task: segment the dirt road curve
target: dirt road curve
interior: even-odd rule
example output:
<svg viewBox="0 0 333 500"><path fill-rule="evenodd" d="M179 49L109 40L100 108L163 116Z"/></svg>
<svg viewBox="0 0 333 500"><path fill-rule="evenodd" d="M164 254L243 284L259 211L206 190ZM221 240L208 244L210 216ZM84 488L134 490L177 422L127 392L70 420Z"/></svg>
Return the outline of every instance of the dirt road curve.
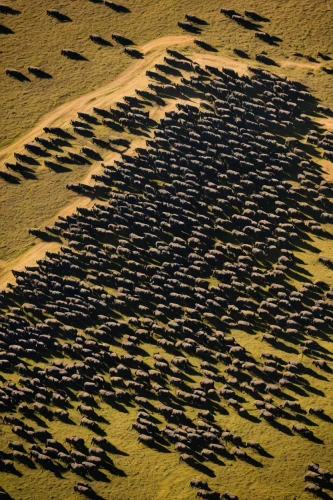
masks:
<svg viewBox="0 0 333 500"><path fill-rule="evenodd" d="M164 58L166 48L174 46L188 46L193 44L193 37L189 35L182 36L166 37L152 41L139 49L144 53L144 59L136 61L115 80L100 88L62 105L43 116L36 126L7 146L0 151L0 169L6 161L12 161L13 152L23 152L25 143L33 141L36 136L44 135L43 127L50 126L68 127L71 119L76 117L77 111L90 112L94 106L101 107L109 106L121 99L125 95L133 95L135 88L146 88L148 81L145 71ZM35 245L25 253L10 261L0 261L0 289L4 289L8 283L16 282L10 270L15 269L20 270L27 266L35 264L38 259L42 258L47 250L54 251L59 248L59 244L42 242ZM64 215L74 212L77 206L88 206L94 204L90 198L80 198L75 200L61 210L52 220L56 220L58 215ZM93 164L82 182L91 183L91 175L98 172L101 167L97 164ZM105 162L109 162L120 155L113 152L104 157ZM132 150L141 145L143 139L139 137L132 142ZM151 111L151 117L158 120L160 112L157 108ZM50 224L51 220L45 220L45 225Z"/></svg>
<svg viewBox="0 0 333 500"><path fill-rule="evenodd" d="M147 87L148 79L145 75L146 71L162 60L168 47L180 46L189 48L188 52L192 59L201 65L210 64L220 67L225 66L232 68L242 74L248 71L247 64L240 60L233 59L223 56L204 53L192 53L193 37L189 35L160 38L149 42L139 49L144 53L144 59L136 61L115 80L100 88L62 105L45 115L35 127L20 137L11 144L0 150L0 166L8 159L11 158L13 153L23 151L24 144L32 141L37 135L43 135L43 127L52 126L68 127L71 119L75 118L77 111L90 112L94 106L103 108L121 100L124 95L133 95L136 88L143 89ZM10 261L0 261L0 290L5 288L8 283L14 283L15 280L11 272L12 269L21 270L26 266L34 265L36 261L44 256L46 251L56 251L61 246L57 243L48 243L42 242L36 244L25 253ZM74 212L78 206L91 206L94 202L89 198L80 197L78 202L77 198L63 209L51 220L45 220L45 225L52 223L60 215L67 215ZM175 106L175 101L164 108L156 107L150 110L150 114L153 119L159 120L164 113ZM94 163L82 181L86 183L91 183L91 175L97 172L102 168ZM131 151L143 144L145 139L138 137L132 141ZM118 153L111 152L104 158L105 162L109 162L118 157Z"/></svg>
<svg viewBox="0 0 333 500"><path fill-rule="evenodd" d="M43 134L43 128L47 126L64 126L68 125L71 119L75 117L77 111L89 112L93 106L101 107L108 104L112 101L118 99L142 85L143 81L148 80L145 76L145 71L152 66L168 47L178 45L186 46L193 44L193 37L189 35L182 36L166 37L148 43L139 49L144 53L145 58L136 61L115 80L100 88L62 105L43 116L36 126L20 137L11 144L0 150L0 160L1 164L6 160L7 156L11 155L14 151L18 151L22 149L24 144L31 141L37 136Z"/></svg>
<svg viewBox="0 0 333 500"><path fill-rule="evenodd" d="M46 114L33 129L23 135L10 145L0 150L0 164L4 163L13 153L23 151L24 144L31 141L38 135L43 135L43 128L47 126L54 126L67 127L72 119L76 116L76 111L90 112L94 106L101 107L109 106L118 101L125 95L133 95L136 87L142 89L147 88L148 80L145 74L146 70L152 68L156 63L161 62L165 54L166 48L175 46L186 47L193 45L193 37L189 35L166 37L152 41L139 49L144 53L144 59L136 61L115 80L100 88L63 105ZM60 244L40 242L35 245L25 253L10 261L0 261L0 289L4 289L9 282L14 284L15 280L11 272L12 269L21 270L25 267L33 265L44 256L46 251L55 251L60 248ZM221 56L214 56L210 54L198 54L193 54L193 59L200 64L212 64L231 67L243 74L248 67L243 62L234 60ZM89 198L81 197L78 203L77 198L63 209L51 220L45 220L45 225L49 224L60 215L64 216L73 212L79 206L91 206L94 202ZM158 107L151 109L150 114L153 119L159 120L164 113L174 107L174 102L162 109ZM91 175L97 172L102 167L93 164L82 182L91 183ZM131 147L132 151L143 144L145 139L138 137L132 141ZM110 162L119 155L112 152L104 158L104 162Z"/></svg>

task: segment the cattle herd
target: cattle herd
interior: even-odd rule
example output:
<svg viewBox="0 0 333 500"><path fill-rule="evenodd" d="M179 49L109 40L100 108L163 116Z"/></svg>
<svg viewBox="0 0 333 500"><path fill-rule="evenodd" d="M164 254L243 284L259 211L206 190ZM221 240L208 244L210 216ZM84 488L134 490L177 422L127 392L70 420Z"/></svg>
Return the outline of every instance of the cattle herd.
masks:
<svg viewBox="0 0 333 500"><path fill-rule="evenodd" d="M112 456L112 436L105 435L99 407L107 404L114 413L129 405L138 407L136 419L132 424L133 439L158 451L164 447L179 453L179 461L202 471L203 478L190 482L199 498L237 499L233 493L211 491L204 476L206 465L241 460L257 467L264 450L259 442L229 431L228 414L235 412L246 419L279 429L286 416L309 414L319 422L330 417L318 406L304 407L297 395L313 389L306 376L317 371L330 377L332 356L320 343L329 341L333 326L333 293L325 281L305 281L297 288L292 280L301 262L294 251L307 247L311 235L326 237L328 223L333 222L332 187L322 176L320 166L313 159L313 152L333 158L333 135L320 129L310 116L314 113L330 113L300 84L258 68L250 68L251 75L239 75L232 69L198 65L180 53L169 49L164 65L147 75L155 79L149 91L140 91L110 111L97 109L94 115L79 114L80 121L72 126L86 130L101 115L121 130L145 130L150 121L147 105L173 98L182 100L154 127L154 136L132 156L125 153L112 164L104 164L103 173L95 176L96 185L75 184L68 187L98 199L92 208L82 208L47 227L47 233L61 239L63 245L58 253L49 252L33 266L13 273L17 282L0 295L0 371L4 382L0 390L0 407L3 423L11 427L14 439L4 444L0 462L1 471L14 474L18 469L27 475L29 462L47 470L79 475L74 491L93 498L101 476L120 472ZM91 435L91 443L71 434L62 443L49 433L47 423L56 418L65 429L76 413ZM331 473L312 463L306 473L306 491L319 495L331 485ZM301 422L289 427L294 440L308 439L321 442L314 432ZM261 357L245 348L240 339L256 335L262 344ZM96 150L87 148L76 161L95 156ZM179 84L166 77L175 69L181 74ZM46 426L32 426L25 421L38 417ZM47 129L60 140L64 131Z"/></svg>

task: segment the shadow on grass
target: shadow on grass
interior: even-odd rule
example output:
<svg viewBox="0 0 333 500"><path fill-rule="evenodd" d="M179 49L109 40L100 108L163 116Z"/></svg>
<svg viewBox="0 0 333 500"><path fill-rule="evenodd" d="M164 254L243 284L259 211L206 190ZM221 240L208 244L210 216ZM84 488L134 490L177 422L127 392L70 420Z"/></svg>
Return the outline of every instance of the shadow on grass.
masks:
<svg viewBox="0 0 333 500"><path fill-rule="evenodd" d="M162 453L171 453L171 450L161 444L157 442L155 437L155 441L154 443L150 448Z"/></svg>
<svg viewBox="0 0 333 500"><path fill-rule="evenodd" d="M14 34L15 32L10 28L2 24L0 24L0 34L8 35L10 34Z"/></svg>
<svg viewBox="0 0 333 500"><path fill-rule="evenodd" d="M318 444L324 444L324 441L321 439L313 435L311 436L307 436L307 439L312 442Z"/></svg>
<svg viewBox="0 0 333 500"><path fill-rule="evenodd" d="M193 460L189 462L186 462L187 464L188 465L199 472L208 476L212 478L216 476L215 472L211 469L205 465L197 461Z"/></svg>
<svg viewBox="0 0 333 500"><path fill-rule="evenodd" d="M17 177L13 175L6 172L4 172L0 171L0 178L1 178L6 182L10 183L11 184L20 184L21 180Z"/></svg>
<svg viewBox="0 0 333 500"><path fill-rule="evenodd" d="M244 51L240 49L235 48L234 50L233 48L233 51L237 56L245 59L249 59L249 55Z"/></svg>
<svg viewBox="0 0 333 500"><path fill-rule="evenodd" d="M103 471L99 470L98 470L94 472L90 472L91 477L96 481L107 483L110 483L111 481L106 475Z"/></svg>
<svg viewBox="0 0 333 500"><path fill-rule="evenodd" d="M259 454L260 455L267 458L274 458L274 455L273 455L265 450L265 449L261 447L257 449L257 451Z"/></svg>
<svg viewBox="0 0 333 500"><path fill-rule="evenodd" d="M296 421L304 423L305 425L312 426L318 426L318 424L317 424L305 416L301 414L297 413L295 416L295 419Z"/></svg>
<svg viewBox="0 0 333 500"><path fill-rule="evenodd" d="M3 487L0 486L0 494L2 499L5 500L14 500L14 498L7 493L3 488Z"/></svg>
<svg viewBox="0 0 333 500"><path fill-rule="evenodd" d="M194 42L196 45L205 50L211 52L218 52L218 49L217 49L210 44L204 41L196 39Z"/></svg>
<svg viewBox="0 0 333 500"><path fill-rule="evenodd" d="M325 421L329 423L333 423L333 419L328 415L324 413L320 414L322 415L317 415L315 416L321 420Z"/></svg>
<svg viewBox="0 0 333 500"><path fill-rule="evenodd" d="M112 2L108 0L105 0L105 5L110 8L116 12L121 13L130 13L131 11L128 7Z"/></svg>
<svg viewBox="0 0 333 500"><path fill-rule="evenodd" d="M129 413L128 409L123 405L119 403L115 402L109 402L108 404L114 409L122 413Z"/></svg>
<svg viewBox="0 0 333 500"><path fill-rule="evenodd" d="M17 70L15 70L7 69L6 72L7 76L8 76L21 82L29 82L31 81L30 78L29 78L21 72Z"/></svg>
<svg viewBox="0 0 333 500"><path fill-rule="evenodd" d="M266 65L272 66L279 67L279 65L277 62L270 58L262 54L257 54L255 58L257 61Z"/></svg>
<svg viewBox="0 0 333 500"><path fill-rule="evenodd" d="M201 33L201 29L197 26L195 26L187 22L178 22L178 26L182 29L190 33L199 34Z"/></svg>
<svg viewBox="0 0 333 500"><path fill-rule="evenodd" d="M186 14L185 17L186 20L195 24L201 25L203 26L207 26L209 23L203 19L200 18L196 16L188 14Z"/></svg>
<svg viewBox="0 0 333 500"><path fill-rule="evenodd" d="M252 457L248 456L248 457L245 461L251 465L258 468L263 468L263 464L257 460Z"/></svg>
<svg viewBox="0 0 333 500"><path fill-rule="evenodd" d="M60 164L52 161L47 160L44 162L46 167L50 168L52 170L56 173L63 173L71 171L71 169Z"/></svg>
<svg viewBox="0 0 333 500"><path fill-rule="evenodd" d="M129 454L121 450L111 443L108 443L104 445L102 447L100 443L99 446L109 453L116 455L125 456L129 456Z"/></svg>
<svg viewBox="0 0 333 500"><path fill-rule="evenodd" d="M40 162L36 159L26 154L14 153L14 157L18 160L24 163L26 163L33 166L37 166L40 165Z"/></svg>
<svg viewBox="0 0 333 500"><path fill-rule="evenodd" d="M105 461L103 465L106 470L107 470L112 474L116 476L123 477L127 477L127 476L126 472L121 469L117 467L113 464L106 462Z"/></svg>
<svg viewBox="0 0 333 500"><path fill-rule="evenodd" d="M253 423L259 423L262 421L254 415L251 414L246 411L246 413L239 413L239 415L240 417L248 420L252 422Z"/></svg>
<svg viewBox="0 0 333 500"><path fill-rule="evenodd" d="M287 435L292 436L294 435L292 431L285 425L280 422L276 421L275 421L271 423L272 427L273 427Z"/></svg>
<svg viewBox="0 0 333 500"><path fill-rule="evenodd" d="M42 79L51 79L53 78L51 74L39 68L29 66L28 69L29 73L33 74L36 77Z"/></svg>

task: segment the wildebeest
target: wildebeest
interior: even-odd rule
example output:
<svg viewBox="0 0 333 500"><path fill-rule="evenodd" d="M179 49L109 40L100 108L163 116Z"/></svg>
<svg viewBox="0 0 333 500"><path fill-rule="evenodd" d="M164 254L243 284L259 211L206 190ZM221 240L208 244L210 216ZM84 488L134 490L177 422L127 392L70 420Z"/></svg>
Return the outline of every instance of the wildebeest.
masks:
<svg viewBox="0 0 333 500"><path fill-rule="evenodd" d="M84 445L84 439L76 436L69 436L65 438L66 442L73 446L74 446L77 448L82 448Z"/></svg>
<svg viewBox="0 0 333 500"><path fill-rule="evenodd" d="M193 455L185 453L181 453L179 457L179 461L189 462L189 463L194 461L194 459Z"/></svg>
<svg viewBox="0 0 333 500"><path fill-rule="evenodd" d="M9 448L18 451L25 452L24 445L21 443L17 441L10 441L8 445Z"/></svg>
<svg viewBox="0 0 333 500"><path fill-rule="evenodd" d="M145 55L141 52L139 50L126 47L125 46L124 53L136 59L142 59L144 56Z"/></svg>
<svg viewBox="0 0 333 500"><path fill-rule="evenodd" d="M196 494L197 497L205 499L218 500L220 500L220 494L217 492L213 491L209 491L205 489L199 489Z"/></svg>
<svg viewBox="0 0 333 500"><path fill-rule="evenodd" d="M67 466L67 470L69 470L81 476L85 476L87 473L87 471L84 465L75 463L69 463Z"/></svg>
<svg viewBox="0 0 333 500"><path fill-rule="evenodd" d="M321 417L324 415L324 410L323 408L315 407L310 407L309 410L309 414L311 415L315 415Z"/></svg>

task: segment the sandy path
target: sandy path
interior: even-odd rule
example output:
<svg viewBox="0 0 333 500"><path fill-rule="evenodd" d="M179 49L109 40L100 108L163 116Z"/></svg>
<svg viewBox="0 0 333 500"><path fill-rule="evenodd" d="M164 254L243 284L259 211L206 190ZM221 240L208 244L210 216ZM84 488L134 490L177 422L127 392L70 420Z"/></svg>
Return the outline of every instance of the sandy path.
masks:
<svg viewBox="0 0 333 500"><path fill-rule="evenodd" d="M165 51L167 47L178 45L191 45L193 42L193 37L189 35L181 36L166 37L149 42L140 49L145 55L144 59L137 60L128 68L115 80L100 88L62 105L43 116L35 127L17 139L11 144L0 150L0 160L2 164L13 152L18 152L22 150L25 143L32 141L37 135L44 135L43 128L47 126L68 126L70 122L75 116L77 111L87 112L91 111L94 106L101 107L108 105L114 101L119 100L128 93L133 93L134 89L143 85L148 79L145 75L145 71L153 66L157 60Z"/></svg>
<svg viewBox="0 0 333 500"><path fill-rule="evenodd" d="M0 160L2 164L16 151L22 151L24 144L31 141L38 135L44 135L44 126L52 126L69 127L71 119L75 118L77 111L91 112L93 107L108 107L121 99L126 95L133 95L136 88L145 89L149 81L144 73L158 62L162 61L166 48L173 46L193 46L193 37L189 35L166 37L151 41L140 48L144 55L144 59L136 61L115 80L100 88L82 96L53 110L44 116L33 129L23 135L8 146L0 150ZM28 266L35 265L37 260L44 257L46 251L57 251L62 244L51 242L39 242L23 254L10 261L1 261L0 284L0 289L4 289L8 283L14 283L15 279L11 273L12 269L21 270ZM190 51L189 55L193 60L201 65L210 64L219 67L225 66L233 69L242 74L249 72L248 67L249 62L213 54ZM75 197L71 202L60 210L57 215L50 220L45 220L44 225L52 224L59 215L64 216L74 213L77 207L91 207L95 201L85 197ZM165 112L173 108L177 102L171 101L165 108L155 107L150 109L150 115L154 120L159 120ZM101 171L102 167L98 163L92 165L82 182L89 184L93 182L90 176ZM146 139L142 137L135 137L132 141L128 154L144 144ZM111 162L119 157L119 153L111 152L104 157L104 162ZM282 65L290 65L286 60Z"/></svg>

